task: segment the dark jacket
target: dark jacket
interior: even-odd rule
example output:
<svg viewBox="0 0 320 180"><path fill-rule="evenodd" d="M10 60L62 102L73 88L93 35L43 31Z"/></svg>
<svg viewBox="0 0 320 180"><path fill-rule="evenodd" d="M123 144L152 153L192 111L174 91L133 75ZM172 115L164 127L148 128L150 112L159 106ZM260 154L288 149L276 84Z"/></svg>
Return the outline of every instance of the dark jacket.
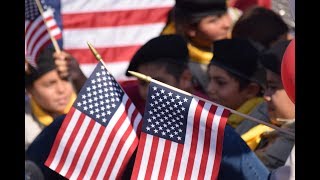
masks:
<svg viewBox="0 0 320 180"><path fill-rule="evenodd" d="M236 179L239 180L256 180L260 179L263 180L267 179L269 175L269 171L267 169L241 138L233 129L231 126L227 125L224 132L224 138L222 154L222 158L220 166L219 177L218 179L225 180L232 180ZM44 165L44 164L52 146L56 135L62 123L65 116L61 116L57 118L46 128L40 134L29 147L27 151L27 158L33 161L40 167L43 172L45 179L64 179L64 178ZM126 170L122 178L125 179L130 179L131 174L134 162L135 154L135 152L130 160Z"/></svg>

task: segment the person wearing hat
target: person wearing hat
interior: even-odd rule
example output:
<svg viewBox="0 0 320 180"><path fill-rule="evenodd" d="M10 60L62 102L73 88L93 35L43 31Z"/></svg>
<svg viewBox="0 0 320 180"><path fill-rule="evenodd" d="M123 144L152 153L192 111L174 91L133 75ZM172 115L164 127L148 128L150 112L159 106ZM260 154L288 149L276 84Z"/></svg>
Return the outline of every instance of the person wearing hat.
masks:
<svg viewBox="0 0 320 180"><path fill-rule="evenodd" d="M233 39L216 40L213 52L215 54L208 67L208 73L209 81L207 91L210 100L219 104L264 121L269 122L266 103L262 97L265 83L265 71L258 61L259 53L263 49L261 45L255 42L245 39ZM228 119L227 123L234 127L251 149L254 150L260 141L261 140L260 135L271 128L264 125L262 125L235 114L231 114Z"/></svg>
<svg viewBox="0 0 320 180"><path fill-rule="evenodd" d="M136 71L173 86L198 95L194 90L191 83L191 75L188 69L187 63L188 59L188 52L186 42L180 35L163 35L152 39L151 39L140 48L133 57L128 68L131 71ZM235 179L244 180L267 179L269 172L266 168L231 126L227 125L225 128L224 135L222 158L219 170L219 179ZM62 178L59 174L53 171L44 165L46 158L49 154L56 135L64 119L65 115L57 117L47 128L46 127L30 146L27 152L27 156L41 168L44 173L44 176L49 178L52 177ZM122 86L122 87L136 106L139 99L144 106L137 106L138 109L143 115L147 84L143 81L139 81L135 86ZM135 159L135 152L130 159L125 171L122 175L121 179L130 179Z"/></svg>
<svg viewBox="0 0 320 180"><path fill-rule="evenodd" d="M135 71L144 74L162 82L186 91L202 97L206 97L204 94L196 90L192 81L192 76L188 66L188 60L189 56L186 42L180 35L173 34L169 35L161 35L157 37L151 39L142 46L135 54L132 58L129 65L127 69L126 76L133 76L127 72L130 71ZM121 85L125 91L142 114L144 113L145 103L147 96L148 83L142 80L138 80L137 83L133 83L126 85Z"/></svg>
<svg viewBox="0 0 320 180"><path fill-rule="evenodd" d="M290 130L294 133L295 127L295 104L291 101L284 88L281 77L281 65L284 53L290 42L290 40L283 40L285 41L280 41L274 45L260 56L260 60L261 62L267 70L267 87L265 92L264 97L268 105L269 117L272 123L279 126ZM294 145L295 138L279 132L272 130L274 131L267 132L263 134L263 138L257 149L255 151L258 156L261 160L269 169L269 170L273 170L279 167L284 165Z"/></svg>
<svg viewBox="0 0 320 180"><path fill-rule="evenodd" d="M232 26L232 19L227 10L227 5L226 0L176 0L176 3L172 10L172 17L167 24L162 33L163 34L180 34L187 40L190 59L189 62L189 67L193 76L193 80L197 86L198 89L205 91L207 84L207 78L206 74L207 70L207 66L213 56L212 50L213 46L212 42L221 39L227 38Z"/></svg>
<svg viewBox="0 0 320 180"><path fill-rule="evenodd" d="M73 103L76 98L76 94L71 83L66 79L60 77L55 64L53 56L54 50L50 48L47 48L40 52L40 53L36 60L37 66L35 67L31 66L28 62L25 74L25 85L27 96L28 97L25 102L25 148L27 149L29 144L33 141L36 136L41 132L43 128L49 125L53 120L57 116L68 112Z"/></svg>

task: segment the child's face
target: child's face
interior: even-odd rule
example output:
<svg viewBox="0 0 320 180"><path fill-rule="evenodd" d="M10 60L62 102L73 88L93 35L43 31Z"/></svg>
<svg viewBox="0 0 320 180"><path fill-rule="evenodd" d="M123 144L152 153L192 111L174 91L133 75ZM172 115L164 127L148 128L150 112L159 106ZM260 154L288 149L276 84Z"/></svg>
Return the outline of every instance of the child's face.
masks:
<svg viewBox="0 0 320 180"><path fill-rule="evenodd" d="M281 79L281 76L267 69L267 88L264 95L266 101L267 101L268 105L268 109L269 115L272 121L276 121L278 119L276 118L289 119L293 119L295 116L295 106L289 98L283 87Z"/></svg>
<svg viewBox="0 0 320 180"><path fill-rule="evenodd" d="M228 74L228 72L221 68L217 66L213 65L209 65L208 72L209 84L208 82L207 92L209 97L212 101L232 109L237 109L247 100L248 100L247 92L245 88L240 91L240 86L238 81Z"/></svg>
<svg viewBox="0 0 320 180"><path fill-rule="evenodd" d="M56 70L52 70L45 74L34 82L32 87L28 90L29 93L32 97L38 104L39 106L45 110L50 113L59 113L57 114L63 113L70 100L73 90L72 84L69 81L61 79Z"/></svg>
<svg viewBox="0 0 320 180"><path fill-rule="evenodd" d="M201 39L205 41L209 41L211 44L213 40L214 41L223 39L227 38L229 32L231 27L232 20L229 14L227 13L226 13L222 15L208 16L202 19L198 25L198 27L195 34L196 34L196 38Z"/></svg>

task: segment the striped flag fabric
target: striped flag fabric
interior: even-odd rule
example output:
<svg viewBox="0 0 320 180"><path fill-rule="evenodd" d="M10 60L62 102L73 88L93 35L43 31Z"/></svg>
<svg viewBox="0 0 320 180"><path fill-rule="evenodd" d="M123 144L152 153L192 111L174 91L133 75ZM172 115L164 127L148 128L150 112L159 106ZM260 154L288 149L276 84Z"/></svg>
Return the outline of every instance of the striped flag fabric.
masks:
<svg viewBox="0 0 320 180"><path fill-rule="evenodd" d="M35 60L40 51L46 46L50 44L51 40L50 35L47 29L49 29L52 36L57 40L62 38L62 32L54 18L54 8L49 7L44 0L39 0L41 5L43 9L43 17L38 8L35 0L25 0L25 55L26 59L33 67L37 67Z"/></svg>
<svg viewBox="0 0 320 180"><path fill-rule="evenodd" d="M204 101L195 96L189 96L155 83L151 82L149 86L148 96L143 121L141 134L136 157L131 179L202 179L216 179L218 174L222 153L222 148L224 131L229 111L220 106L216 106L209 102Z"/></svg>
<svg viewBox="0 0 320 180"><path fill-rule="evenodd" d="M61 0L61 10L63 26L63 41L64 49L75 57L78 61L82 70L87 77L90 75L97 63L96 59L90 55L91 53L87 46L86 42L92 42L106 63L107 67L117 80L127 79L125 73L131 58L138 49L142 45L152 38L159 35L167 20L168 13L175 3L175 0Z"/></svg>
<svg viewBox="0 0 320 180"><path fill-rule="evenodd" d="M111 74L106 69L101 62L99 62L79 93L71 109L66 116L59 130L49 155L45 163L49 168L57 172L68 179L118 179L122 174L132 154L135 150L138 144L138 140L136 131L142 117L132 102Z"/></svg>

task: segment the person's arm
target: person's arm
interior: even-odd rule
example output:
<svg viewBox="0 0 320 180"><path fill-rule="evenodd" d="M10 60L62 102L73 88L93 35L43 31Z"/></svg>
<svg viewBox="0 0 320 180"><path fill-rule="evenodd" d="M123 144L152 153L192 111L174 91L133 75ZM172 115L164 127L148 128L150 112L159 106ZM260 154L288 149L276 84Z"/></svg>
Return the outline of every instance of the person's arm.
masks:
<svg viewBox="0 0 320 180"><path fill-rule="evenodd" d="M82 71L76 59L69 54L64 51L60 51L62 52L60 53L55 52L54 55L56 65L59 72L59 75L63 78L70 78L72 82L77 93L79 92L87 79L87 78Z"/></svg>

